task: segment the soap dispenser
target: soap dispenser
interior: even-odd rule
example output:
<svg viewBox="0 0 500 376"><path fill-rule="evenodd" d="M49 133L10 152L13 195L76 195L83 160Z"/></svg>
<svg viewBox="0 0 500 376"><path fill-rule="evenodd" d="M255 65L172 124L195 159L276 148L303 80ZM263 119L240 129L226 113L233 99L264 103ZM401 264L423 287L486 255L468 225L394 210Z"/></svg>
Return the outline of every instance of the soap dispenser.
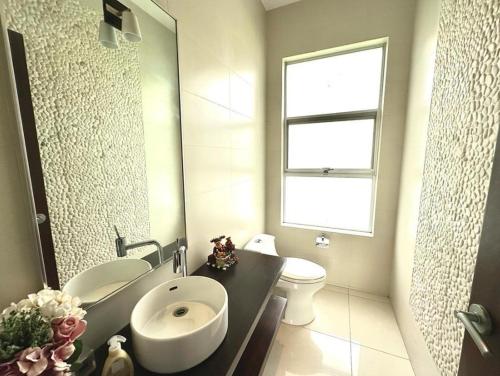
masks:
<svg viewBox="0 0 500 376"><path fill-rule="evenodd" d="M125 342L126 338L120 335L115 335L108 340L109 350L108 356L104 364L101 376L134 376L134 367L132 362L128 354L121 347L121 343Z"/></svg>

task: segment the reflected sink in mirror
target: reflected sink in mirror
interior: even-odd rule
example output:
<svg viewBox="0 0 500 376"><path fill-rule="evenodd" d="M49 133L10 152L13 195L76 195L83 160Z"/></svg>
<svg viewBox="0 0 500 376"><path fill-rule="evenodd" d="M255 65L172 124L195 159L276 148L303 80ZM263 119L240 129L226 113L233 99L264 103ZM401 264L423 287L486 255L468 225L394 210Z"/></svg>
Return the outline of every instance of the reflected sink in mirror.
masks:
<svg viewBox="0 0 500 376"><path fill-rule="evenodd" d="M225 288L218 282L210 278L198 276L190 276L177 279L161 284L142 297L133 310L130 323L135 356L141 365L148 370L159 373L170 373L182 371L193 367L208 358L221 344L226 334L228 325L228 298Z"/></svg>
<svg viewBox="0 0 500 376"><path fill-rule="evenodd" d="M84 306L88 306L95 303L144 274L146 272L152 269L151 264L145 260L130 258L128 259L120 259L111 261L86 270L78 274L69 281L63 288L64 291L73 296L77 296L81 299Z"/></svg>

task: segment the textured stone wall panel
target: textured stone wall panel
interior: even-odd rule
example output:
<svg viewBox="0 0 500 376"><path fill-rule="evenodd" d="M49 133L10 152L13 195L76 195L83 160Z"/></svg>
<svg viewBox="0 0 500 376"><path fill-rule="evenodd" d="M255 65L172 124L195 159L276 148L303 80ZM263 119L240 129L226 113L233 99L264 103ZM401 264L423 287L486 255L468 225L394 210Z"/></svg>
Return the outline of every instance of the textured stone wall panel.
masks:
<svg viewBox="0 0 500 376"><path fill-rule="evenodd" d="M89 1L65 0L8 0L2 6L8 27L24 34L38 137L40 148L59 276L62 284L80 271L116 258L112 225L116 224L130 240L149 238L149 222L139 58L137 45L124 41L119 34L120 48L115 50L103 48L97 41L98 26L103 14L88 7Z"/></svg>
<svg viewBox="0 0 500 376"><path fill-rule="evenodd" d="M457 375L464 327L453 316L454 309L467 309L481 232L499 121L500 99L500 48L500 0L443 0L441 9L435 72L430 121L428 131L426 155L410 302L417 322L425 338L430 352L443 375Z"/></svg>

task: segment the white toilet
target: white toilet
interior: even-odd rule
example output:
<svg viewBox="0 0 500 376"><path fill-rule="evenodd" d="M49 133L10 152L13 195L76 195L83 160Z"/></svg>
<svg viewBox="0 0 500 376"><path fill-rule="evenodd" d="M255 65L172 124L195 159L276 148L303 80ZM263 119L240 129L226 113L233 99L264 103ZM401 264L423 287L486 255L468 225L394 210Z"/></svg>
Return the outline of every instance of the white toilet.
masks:
<svg viewBox="0 0 500 376"><path fill-rule="evenodd" d="M314 263L307 260L296 258L286 258L286 265L278 282L277 287L285 292L288 301L283 322L293 325L305 325L313 321L315 317L313 309L313 295L325 285L326 276L326 272L324 268ZM258 252L271 255L278 256L275 245L275 236L264 234L260 234L253 237L246 245L244 249L250 251Z"/></svg>

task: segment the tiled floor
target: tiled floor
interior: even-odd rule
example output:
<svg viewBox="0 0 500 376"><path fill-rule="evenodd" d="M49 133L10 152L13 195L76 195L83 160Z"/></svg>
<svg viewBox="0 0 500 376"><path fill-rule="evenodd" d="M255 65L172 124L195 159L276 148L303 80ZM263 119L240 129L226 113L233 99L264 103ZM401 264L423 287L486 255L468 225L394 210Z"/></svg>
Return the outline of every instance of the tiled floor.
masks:
<svg viewBox="0 0 500 376"><path fill-rule="evenodd" d="M310 324L304 327L299 327L282 324L272 349L263 376L414 376L391 306L387 298L327 285L326 287L316 294L314 304L316 319Z"/></svg>

